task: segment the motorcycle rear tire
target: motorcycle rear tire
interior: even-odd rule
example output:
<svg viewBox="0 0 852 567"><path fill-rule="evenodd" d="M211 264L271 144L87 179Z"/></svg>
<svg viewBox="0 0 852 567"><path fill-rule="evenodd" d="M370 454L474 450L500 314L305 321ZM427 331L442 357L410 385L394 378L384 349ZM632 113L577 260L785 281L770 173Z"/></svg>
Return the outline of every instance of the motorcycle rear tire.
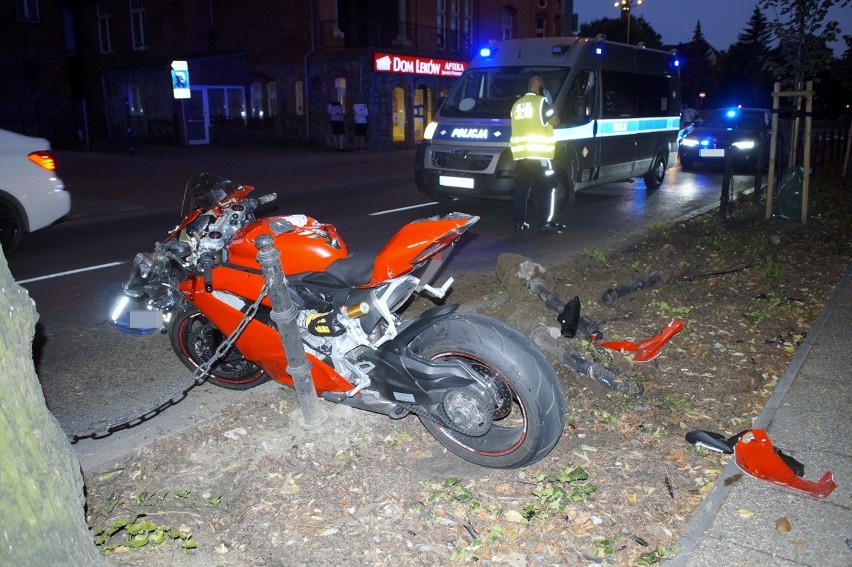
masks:
<svg viewBox="0 0 852 567"><path fill-rule="evenodd" d="M212 357L218 347L226 337L214 327L204 315L194 308L179 310L169 328L169 336L172 347L175 353L185 366L194 371ZM261 368L247 359L234 347L211 367L207 380L216 386L236 390L246 390L257 386L269 380L269 376L265 374Z"/></svg>
<svg viewBox="0 0 852 567"><path fill-rule="evenodd" d="M543 353L528 337L502 321L476 314L456 313L440 321L417 336L410 345L414 352L431 360L461 360L471 365L474 370L491 380L499 380L495 392L511 392L511 406L507 408L504 403L494 410L492 427L482 436L469 436L449 428L427 417L419 418L427 430L450 451L468 461L489 468L510 469L528 466L545 457L557 444L565 425L566 415L564 395L554 368Z"/></svg>

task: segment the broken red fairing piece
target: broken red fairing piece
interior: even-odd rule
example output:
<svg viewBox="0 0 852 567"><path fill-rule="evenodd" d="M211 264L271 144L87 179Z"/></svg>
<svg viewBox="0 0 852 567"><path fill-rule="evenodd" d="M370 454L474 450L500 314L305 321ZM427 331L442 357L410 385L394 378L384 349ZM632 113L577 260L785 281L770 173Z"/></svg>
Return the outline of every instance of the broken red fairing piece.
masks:
<svg viewBox="0 0 852 567"><path fill-rule="evenodd" d="M746 473L756 478L803 492L820 499L827 497L837 486L833 479L832 471L827 471L819 481L815 482L806 480L798 476L776 452L765 431L761 429L754 429L743 433L739 440L734 447L735 459L738 466Z"/></svg>
<svg viewBox="0 0 852 567"><path fill-rule="evenodd" d="M669 339L683 328L683 321L679 320L673 320L657 335L637 343L630 341L598 341L595 335L591 336L591 341L597 346L608 348L621 351L635 351L636 353L633 360L637 362L644 362L649 361L657 357L660 349Z"/></svg>

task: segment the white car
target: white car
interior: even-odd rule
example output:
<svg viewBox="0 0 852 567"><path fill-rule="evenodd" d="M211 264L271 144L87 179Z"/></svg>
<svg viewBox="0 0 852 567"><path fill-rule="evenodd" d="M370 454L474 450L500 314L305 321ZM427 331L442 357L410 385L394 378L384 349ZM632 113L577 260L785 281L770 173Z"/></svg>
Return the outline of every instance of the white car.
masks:
<svg viewBox="0 0 852 567"><path fill-rule="evenodd" d="M0 244L7 255L19 245L24 234L46 227L67 214L71 207L71 198L55 171L56 167L50 144L46 139L27 136L0 129Z"/></svg>

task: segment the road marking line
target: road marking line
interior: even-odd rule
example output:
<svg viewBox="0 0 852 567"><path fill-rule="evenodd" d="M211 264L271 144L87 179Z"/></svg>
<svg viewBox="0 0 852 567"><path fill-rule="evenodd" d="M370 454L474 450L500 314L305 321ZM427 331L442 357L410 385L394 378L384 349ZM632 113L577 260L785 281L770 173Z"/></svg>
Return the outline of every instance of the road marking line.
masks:
<svg viewBox="0 0 852 567"><path fill-rule="evenodd" d="M70 275L78 273L112 267L127 263L125 262L118 261L110 263L68 271L37 277L19 281L16 281L17 284L24 284L49 279Z"/></svg>
<svg viewBox="0 0 852 567"><path fill-rule="evenodd" d="M424 207L431 206L440 204L437 202L431 202L427 203L394 209L376 212L367 214L370 216L378 216L392 213L407 210Z"/></svg>

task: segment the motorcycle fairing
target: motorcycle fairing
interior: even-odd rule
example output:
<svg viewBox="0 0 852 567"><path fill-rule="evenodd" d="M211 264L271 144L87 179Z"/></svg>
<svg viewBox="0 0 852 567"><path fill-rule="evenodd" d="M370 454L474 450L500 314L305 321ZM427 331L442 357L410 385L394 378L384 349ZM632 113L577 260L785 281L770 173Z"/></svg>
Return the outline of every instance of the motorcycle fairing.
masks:
<svg viewBox="0 0 852 567"><path fill-rule="evenodd" d="M412 267L422 263L457 240L459 236L479 220L479 217L462 213L452 213L443 217L435 217L414 221L402 227L379 252L374 262L371 280L362 287L371 287L387 280L410 272Z"/></svg>
<svg viewBox="0 0 852 567"><path fill-rule="evenodd" d="M333 262L348 257L347 247L333 226L320 223L313 218L297 215L264 218L237 231L230 242L228 262L237 265L259 269L259 265L256 258L258 250L255 244L256 238L263 234L273 235L274 241L273 246L281 253L281 264L285 274L326 271Z"/></svg>
<svg viewBox="0 0 852 567"><path fill-rule="evenodd" d="M259 365L273 380L292 386L293 382L292 378L287 372L287 361L280 336L276 329L255 318L247 326L236 340L235 346L245 357ZM180 287L181 292L189 296L193 287L197 290L192 297L192 302L223 335L229 336L243 319L244 313L236 306L217 298L215 293L201 292L202 286L192 284L201 278L197 278L182 283ZM307 357L311 364L312 378L319 394L325 391L342 392L350 391L355 387L339 374L336 370L314 355L307 353ZM259 284L253 297L257 297L264 279L258 275ZM269 308L268 299L264 299ZM233 273L237 273L234 269L229 271Z"/></svg>

